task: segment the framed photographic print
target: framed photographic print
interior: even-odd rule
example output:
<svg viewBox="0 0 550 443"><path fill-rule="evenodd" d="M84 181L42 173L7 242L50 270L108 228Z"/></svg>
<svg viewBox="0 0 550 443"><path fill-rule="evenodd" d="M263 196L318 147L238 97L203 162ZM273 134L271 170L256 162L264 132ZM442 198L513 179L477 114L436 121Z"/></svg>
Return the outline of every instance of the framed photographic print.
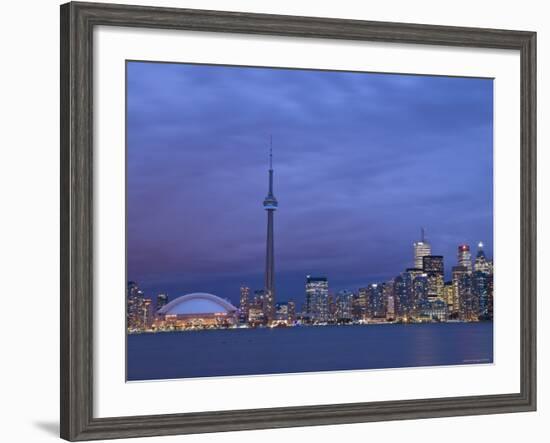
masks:
<svg viewBox="0 0 550 443"><path fill-rule="evenodd" d="M536 409L535 178L535 33L531 32L70 2L61 8L61 436L70 441L527 411Z"/></svg>

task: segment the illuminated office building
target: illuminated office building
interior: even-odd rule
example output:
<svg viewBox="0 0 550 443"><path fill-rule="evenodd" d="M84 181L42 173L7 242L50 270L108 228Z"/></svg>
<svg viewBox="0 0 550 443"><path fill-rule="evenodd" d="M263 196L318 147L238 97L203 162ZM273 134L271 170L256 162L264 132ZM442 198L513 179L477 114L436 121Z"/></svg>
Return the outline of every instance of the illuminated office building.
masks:
<svg viewBox="0 0 550 443"><path fill-rule="evenodd" d="M379 318L385 318L386 314L386 306L385 301L383 295L383 285L374 283L375 284L370 284L367 288L367 307L368 317L372 319Z"/></svg>
<svg viewBox="0 0 550 443"><path fill-rule="evenodd" d="M393 289L394 297L394 301L396 318L402 318L406 316L406 284L404 279L402 275L398 275L394 280L394 291Z"/></svg>
<svg viewBox="0 0 550 443"><path fill-rule="evenodd" d="M472 273L464 266L456 266L452 268L454 295L453 305L458 307L458 316L460 320L467 321L478 320L479 303L473 289Z"/></svg>
<svg viewBox="0 0 550 443"><path fill-rule="evenodd" d="M362 321L366 319L368 315L368 288L359 288L356 296L354 296L353 303L353 319L356 321Z"/></svg>
<svg viewBox="0 0 550 443"><path fill-rule="evenodd" d="M492 261L487 260L483 247L484 247L483 243L479 242L474 266L473 281L473 290L479 304L479 318L482 320L491 320L493 316L493 265Z"/></svg>
<svg viewBox="0 0 550 443"><path fill-rule="evenodd" d="M336 308L335 317L337 322L350 322L353 318L353 293L346 290L342 290L337 293L335 301Z"/></svg>
<svg viewBox="0 0 550 443"><path fill-rule="evenodd" d="M421 228L421 241L414 242L413 246L414 250L414 268L422 269L423 263L423 257L431 254L431 247L430 243L426 240L424 228Z"/></svg>
<svg viewBox="0 0 550 443"><path fill-rule="evenodd" d="M427 274L423 273L422 274L416 275L412 283L413 287L413 295L411 307L411 313L416 314L418 310L419 305L429 300L429 279Z"/></svg>
<svg viewBox="0 0 550 443"><path fill-rule="evenodd" d="M413 316L415 308L415 299L419 297L418 292L415 292L415 279L420 276L423 276L424 274L423 270L418 268L408 268L402 275L404 286L404 293L399 300L400 312L401 316L405 317L409 317Z"/></svg>
<svg viewBox="0 0 550 443"><path fill-rule="evenodd" d="M427 277L428 284L427 291L428 299L432 301L437 298L441 298L443 294L444 278L444 269L443 256L437 255L429 255L423 257L423 270Z"/></svg>
<svg viewBox="0 0 550 443"><path fill-rule="evenodd" d="M312 322L327 322L329 318L328 295L328 279L325 277L314 277L307 275L305 289L306 297L306 314Z"/></svg>
<svg viewBox="0 0 550 443"><path fill-rule="evenodd" d="M148 330L152 327L154 319L153 304L151 298L143 298L142 317L142 321L143 329Z"/></svg>
<svg viewBox="0 0 550 443"><path fill-rule="evenodd" d="M452 281L448 281L450 282L445 282L443 289L443 295L442 299L446 302L449 314L450 315L451 315L455 312L454 297L454 290L453 286Z"/></svg>
<svg viewBox="0 0 550 443"><path fill-rule="evenodd" d="M145 326L143 319L144 295L136 283L130 280L127 285L127 329L131 332L135 332L143 330Z"/></svg>
<svg viewBox="0 0 550 443"><path fill-rule="evenodd" d="M396 308L394 288L394 280L383 283L383 290L382 288L384 301L386 308L386 318L389 322L395 320L396 316Z"/></svg>
<svg viewBox="0 0 550 443"><path fill-rule="evenodd" d="M274 314L273 321L281 325L289 325L291 324L289 312L289 306L288 302L278 302L275 306L275 310Z"/></svg>
<svg viewBox="0 0 550 443"><path fill-rule="evenodd" d="M480 319L489 319L489 278L491 277L487 272L479 271L475 271L472 276L473 284L473 293L477 300L479 308L478 315Z"/></svg>
<svg viewBox="0 0 550 443"><path fill-rule="evenodd" d="M267 323L267 319L266 312L268 303L267 301L266 290L255 290L253 300L249 302L248 317L248 322L253 326L263 325Z"/></svg>
<svg viewBox="0 0 550 443"><path fill-rule="evenodd" d="M474 265L474 271L478 271L486 273L488 273L492 272L490 269L490 265L487 259L483 248L484 246L482 242L478 242L478 248Z"/></svg>
<svg viewBox="0 0 550 443"><path fill-rule="evenodd" d="M427 300L419 304L418 308L417 321L426 322L430 322L434 321L439 322L443 322L447 321L448 313L448 309L447 305L444 300L440 299L436 299L431 301Z"/></svg>
<svg viewBox="0 0 550 443"><path fill-rule="evenodd" d="M246 286L240 286L240 294L239 315L240 321L245 324L248 320L250 304L250 288Z"/></svg>
<svg viewBox="0 0 550 443"><path fill-rule="evenodd" d="M289 301L287 302L288 306L288 316L289 320L293 325L296 321L296 305L294 301Z"/></svg>
<svg viewBox="0 0 550 443"><path fill-rule="evenodd" d="M468 272L472 272L472 260L469 245L465 244L463 244L458 246L458 265L466 268Z"/></svg>

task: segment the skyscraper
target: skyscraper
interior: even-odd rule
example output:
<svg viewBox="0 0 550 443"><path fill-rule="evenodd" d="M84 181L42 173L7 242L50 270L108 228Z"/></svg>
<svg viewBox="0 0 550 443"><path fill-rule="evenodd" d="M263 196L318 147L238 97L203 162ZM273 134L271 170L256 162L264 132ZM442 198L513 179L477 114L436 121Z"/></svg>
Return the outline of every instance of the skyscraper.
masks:
<svg viewBox="0 0 550 443"><path fill-rule="evenodd" d="M454 266L452 271L455 300L453 303L453 311L455 306L458 306L458 315L461 320L467 321L478 320L479 304L479 300L473 289L472 272L467 270L466 266Z"/></svg>
<svg viewBox="0 0 550 443"><path fill-rule="evenodd" d="M368 314L370 319L379 318L385 318L386 314L386 305L385 300L383 294L383 285L374 283L367 286L367 308Z"/></svg>
<svg viewBox="0 0 550 443"><path fill-rule="evenodd" d="M240 314L240 321L245 324L248 320L250 304L250 288L246 286L240 286L240 306L239 310Z"/></svg>
<svg viewBox="0 0 550 443"><path fill-rule="evenodd" d="M444 267L443 256L429 255L423 257L423 270L427 277L428 285L427 289L428 293L428 297L430 301L434 301L434 299L443 296L444 276Z"/></svg>
<svg viewBox="0 0 550 443"><path fill-rule="evenodd" d="M487 273L489 273L489 263L486 258L483 247L484 247L483 243L480 241L478 244L478 248L474 265L474 271L479 271Z"/></svg>
<svg viewBox="0 0 550 443"><path fill-rule="evenodd" d="M267 300L267 308L265 313L268 321L272 320L274 312L275 300L274 271L274 235L273 231L274 217L274 213L278 206L278 202L273 193L273 179L272 156L272 148L270 148L269 159L269 186L268 193L263 203L264 208L267 212L267 236L266 251L265 274L265 288Z"/></svg>
<svg viewBox="0 0 550 443"><path fill-rule="evenodd" d="M390 281L383 283L383 293L384 301L386 308L386 319L392 321L396 318L396 308L394 286L394 281L390 279Z"/></svg>
<svg viewBox="0 0 550 443"><path fill-rule="evenodd" d="M453 314L455 311L454 300L455 302L454 291L452 281L447 281L449 282L445 282L443 289L443 299L446 303L448 308L449 314Z"/></svg>
<svg viewBox="0 0 550 443"><path fill-rule="evenodd" d="M470 246L466 244L463 244L458 246L458 265L460 266L464 266L467 270L468 272L472 272L472 262L470 250Z"/></svg>
<svg viewBox="0 0 550 443"><path fill-rule="evenodd" d="M476 297L479 311L478 312L479 318L486 320L490 318L489 313L489 281L491 276L487 273L482 271L474 271L472 279L473 289L474 296Z"/></svg>
<svg viewBox="0 0 550 443"><path fill-rule="evenodd" d="M306 294L306 313L312 322L326 322L329 316L328 305L328 279L325 277L313 277L308 275L306 278L306 284L305 288Z"/></svg>
<svg viewBox="0 0 550 443"><path fill-rule="evenodd" d="M412 313L416 315L418 312L418 307L427 302L429 297L429 278L427 274L423 273L414 277L413 283L413 300L411 310Z"/></svg>
<svg viewBox="0 0 550 443"><path fill-rule="evenodd" d="M144 327L143 315L144 299L144 293L141 291L136 283L132 281L128 281L127 286L127 329L130 331L141 331Z"/></svg>
<svg viewBox="0 0 550 443"><path fill-rule="evenodd" d="M154 317L153 310L153 306L152 299L150 298L144 298L143 300L142 313L142 325L143 329L150 329L153 323Z"/></svg>
<svg viewBox="0 0 550 443"><path fill-rule="evenodd" d="M431 247L430 243L426 241L425 236L425 231L423 227L421 230L421 240L413 243L414 251L414 268L422 269L423 264L422 260L424 256L431 255Z"/></svg>
<svg viewBox="0 0 550 443"><path fill-rule="evenodd" d="M406 310L406 283L402 273L394 279L394 301L395 307L396 317L400 318L405 317L407 313Z"/></svg>
<svg viewBox="0 0 550 443"><path fill-rule="evenodd" d="M248 322L253 326L262 325L266 323L266 291L264 290L255 290L253 300L249 303L248 316Z"/></svg>
<svg viewBox="0 0 550 443"><path fill-rule="evenodd" d="M487 260L483 248L483 243L479 242L474 266L473 283L474 294L477 296L479 304L479 318L483 320L488 320L492 319L492 310L493 298L492 287L493 287L492 262Z"/></svg>
<svg viewBox="0 0 550 443"><path fill-rule="evenodd" d="M413 268L409 268L404 272L402 273L402 277L404 285L404 294L401 294L399 301L399 307L400 315L404 317L409 317L414 314L415 306L415 300L420 297L422 297L418 292L418 284L415 288L415 280L418 278L425 281L426 279L422 269ZM422 286L426 288L427 283Z"/></svg>
<svg viewBox="0 0 550 443"><path fill-rule="evenodd" d="M346 290L342 290L337 293L336 300L336 320L339 322L350 322L353 317L352 306L353 308L353 293Z"/></svg>

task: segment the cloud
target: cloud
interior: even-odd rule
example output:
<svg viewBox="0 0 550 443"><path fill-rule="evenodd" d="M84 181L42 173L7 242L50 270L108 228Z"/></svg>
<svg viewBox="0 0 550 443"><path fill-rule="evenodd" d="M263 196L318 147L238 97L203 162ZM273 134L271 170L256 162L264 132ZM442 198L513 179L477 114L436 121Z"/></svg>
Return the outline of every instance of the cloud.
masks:
<svg viewBox="0 0 550 443"><path fill-rule="evenodd" d="M436 253L445 253L449 267L454 261L456 244L484 239L491 255L492 226L492 80L437 77L130 62L128 66L128 275L153 293L167 287L186 289L209 287L216 293L235 293L232 288L244 278L261 285L265 250L265 213L261 205L267 190L267 155L269 135L274 135L275 191L281 205L275 216L277 283L279 295L302 293L301 274L324 272L341 287L399 273L411 259L411 243L417 238L420 225L427 227Z"/></svg>

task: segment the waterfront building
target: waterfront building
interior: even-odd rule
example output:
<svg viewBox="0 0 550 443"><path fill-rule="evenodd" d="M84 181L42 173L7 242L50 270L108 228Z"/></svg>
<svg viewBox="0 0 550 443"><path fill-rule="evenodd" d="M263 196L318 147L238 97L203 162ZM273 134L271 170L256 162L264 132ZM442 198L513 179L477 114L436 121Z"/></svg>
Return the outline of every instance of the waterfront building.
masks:
<svg viewBox="0 0 550 443"><path fill-rule="evenodd" d="M421 269L423 265L423 257L431 254L431 246L429 242L425 238L425 231L423 227L421 230L421 240L413 243L414 255L414 268Z"/></svg>
<svg viewBox="0 0 550 443"><path fill-rule="evenodd" d="M263 202L264 209L267 211L267 230L266 253L264 288L266 292L266 303L264 313L268 322L273 318L275 302L275 298L274 251L274 213L278 206L278 202L273 193L273 181L272 150L270 147L269 160L269 182L268 193Z"/></svg>
<svg viewBox="0 0 550 443"><path fill-rule="evenodd" d="M477 320L478 318L479 305L478 300L473 290L472 273L464 266L459 265L452 268L454 295L453 305L458 306L458 316L460 320L467 321Z"/></svg>
<svg viewBox="0 0 550 443"><path fill-rule="evenodd" d="M250 304L250 288L244 285L240 287L240 297L239 312L239 316L241 323L246 323L248 320Z"/></svg>
<svg viewBox="0 0 550 443"><path fill-rule="evenodd" d="M432 301L443 296L444 276L444 267L443 256L439 255L429 255L423 257L423 270L427 277L427 293L428 299Z"/></svg>
<svg viewBox="0 0 550 443"><path fill-rule="evenodd" d="M394 296L394 301L396 318L402 318L406 317L406 296L407 298L406 289L406 284L403 275L398 275L394 280L393 290Z"/></svg>
<svg viewBox="0 0 550 443"><path fill-rule="evenodd" d="M413 283L413 299L411 308L411 312L415 315L417 314L419 309L419 305L429 300L430 300L429 293L429 279L427 273L422 273L414 277Z"/></svg>
<svg viewBox="0 0 550 443"><path fill-rule="evenodd" d="M478 315L480 319L489 319L489 279L490 275L486 272L480 271L474 271L473 276L473 291L474 295L478 301L479 307Z"/></svg>
<svg viewBox="0 0 550 443"><path fill-rule="evenodd" d="M474 271L478 271L486 273L492 273L492 269L490 272L490 265L487 259L483 248L484 246L482 242L478 242L478 248L474 265Z"/></svg>
<svg viewBox="0 0 550 443"><path fill-rule="evenodd" d="M452 307L453 305L452 316L460 319L460 298L461 290L463 290L463 274L467 274L467 268L460 266L452 266L452 278L453 294Z"/></svg>
<svg viewBox="0 0 550 443"><path fill-rule="evenodd" d="M229 327L235 325L238 321L238 309L229 302L215 295L206 293L192 293L177 298L165 305L158 313L155 323L155 329L193 329Z"/></svg>
<svg viewBox="0 0 550 443"><path fill-rule="evenodd" d="M354 321L364 321L368 316L368 288L359 288L357 293L353 300L353 317Z"/></svg>
<svg viewBox="0 0 550 443"><path fill-rule="evenodd" d="M127 330L131 332L140 331L144 329L143 314L144 298L144 294L135 282L129 281L127 285Z"/></svg>
<svg viewBox="0 0 550 443"><path fill-rule="evenodd" d="M157 295L156 302L156 308L157 312L159 310L167 304L169 300L168 295L164 293L160 293Z"/></svg>
<svg viewBox="0 0 550 443"><path fill-rule="evenodd" d="M418 307L418 313L416 317L418 321L433 322L431 321L443 322L447 321L448 313L448 309L447 305L444 300L440 299L434 300L426 300L420 303Z"/></svg>
<svg viewBox="0 0 550 443"><path fill-rule="evenodd" d="M325 277L315 277L308 275L306 279L305 291L306 295L306 314L312 322L317 323L327 322L329 318L328 297L328 279Z"/></svg>
<svg viewBox="0 0 550 443"><path fill-rule="evenodd" d="M483 247L483 243L479 241L474 268L473 282L474 288L474 292L477 297L479 304L479 318L483 320L492 320L493 316L493 262L487 259Z"/></svg>
<svg viewBox="0 0 550 443"><path fill-rule="evenodd" d="M371 319L376 319L385 318L386 314L386 306L385 301L383 295L383 284L374 283L367 286L367 307L368 317Z"/></svg>
<svg viewBox="0 0 550 443"><path fill-rule="evenodd" d="M454 298L454 290L452 281L448 281L444 283L443 292L443 300L446 302L449 315L452 316L455 311Z"/></svg>
<svg viewBox="0 0 550 443"><path fill-rule="evenodd" d="M390 279L390 281L383 283L383 290L382 288L384 301L386 308L386 320L391 321L396 320L396 308L394 286L394 281Z"/></svg>
<svg viewBox="0 0 550 443"><path fill-rule="evenodd" d="M352 321L353 317L353 292L345 290L342 290L337 293L335 301L336 308L335 317L337 322L341 322L346 323Z"/></svg>
<svg viewBox="0 0 550 443"><path fill-rule="evenodd" d="M289 305L288 302L278 302L275 306L275 310L272 324L283 325L290 325Z"/></svg>
<svg viewBox="0 0 550 443"><path fill-rule="evenodd" d="M143 298L142 315L142 321L143 329L150 330L153 324L154 319L153 304L151 298Z"/></svg>
<svg viewBox="0 0 550 443"><path fill-rule="evenodd" d="M266 320L264 312L262 308L255 304L253 304L249 307L248 322L249 325L254 327L266 324Z"/></svg>
<svg viewBox="0 0 550 443"><path fill-rule="evenodd" d="M265 325L267 322L268 300L267 301L266 291L262 289L263 290L255 290L253 300L249 304L248 323L254 326Z"/></svg>
<svg viewBox="0 0 550 443"><path fill-rule="evenodd" d="M295 323L297 319L296 314L296 305L294 301L288 301L288 315L289 321L292 325L293 324Z"/></svg>
<svg viewBox="0 0 550 443"><path fill-rule="evenodd" d="M415 307L415 300L418 296L418 294L415 294L415 279L420 276L424 275L423 270L419 268L408 268L402 275L403 280L405 287L404 293L404 297L399 300L401 312L403 317L410 317L414 315Z"/></svg>
<svg viewBox="0 0 550 443"><path fill-rule="evenodd" d="M458 246L458 265L466 268L468 272L472 272L472 260L470 250L470 246L466 244L463 244Z"/></svg>

